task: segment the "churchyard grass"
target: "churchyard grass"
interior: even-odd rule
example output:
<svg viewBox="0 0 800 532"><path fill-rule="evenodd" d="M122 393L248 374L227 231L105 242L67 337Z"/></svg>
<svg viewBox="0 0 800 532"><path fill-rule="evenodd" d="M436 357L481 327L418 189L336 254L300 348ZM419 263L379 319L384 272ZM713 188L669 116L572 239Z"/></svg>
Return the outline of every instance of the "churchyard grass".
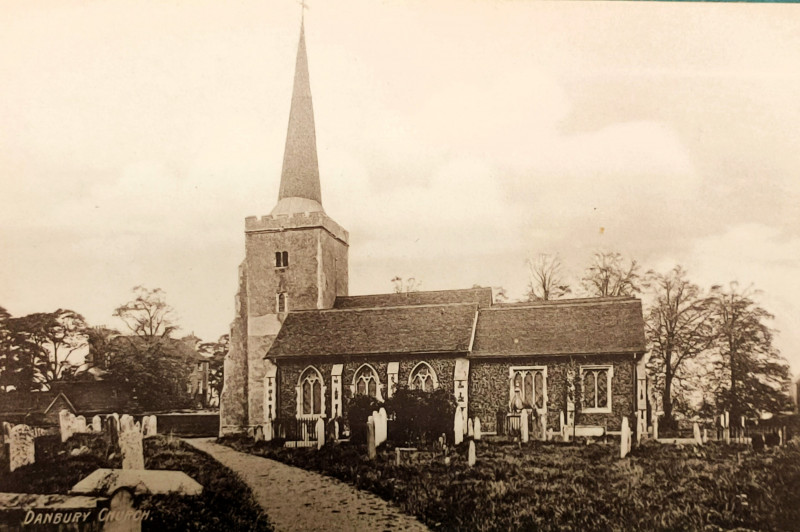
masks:
<svg viewBox="0 0 800 532"><path fill-rule="evenodd" d="M249 488L237 475L204 453L177 439L161 436L144 439L145 469L181 470L203 485L203 494L197 497L189 497L175 494L141 498L139 508L150 511L150 517L142 523L142 529L156 531L255 531L264 532L272 530L267 516L256 502ZM114 454L101 434L76 434L62 444L59 435L36 438L37 462L0 477L0 492L41 493L67 493L72 486L98 468L120 468L122 463L118 452ZM81 454L71 455L75 449L81 449Z"/></svg>
<svg viewBox="0 0 800 532"><path fill-rule="evenodd" d="M467 465L467 443L450 453L450 465L445 465L441 452L421 453L396 467L393 448L381 448L375 461L368 460L365 445L329 444L319 451L309 448L290 448L240 437L225 437L220 442L235 448L327 474L395 502L406 512L416 516L433 529L450 530L724 530L738 528L757 530L796 530L800 519L800 441L796 440L781 448L773 448L757 453L748 447L711 443L701 447L664 445L650 442L634 450L627 459L619 459L619 443L585 445L532 442L525 444L481 441L477 442L477 464L471 468Z"/></svg>

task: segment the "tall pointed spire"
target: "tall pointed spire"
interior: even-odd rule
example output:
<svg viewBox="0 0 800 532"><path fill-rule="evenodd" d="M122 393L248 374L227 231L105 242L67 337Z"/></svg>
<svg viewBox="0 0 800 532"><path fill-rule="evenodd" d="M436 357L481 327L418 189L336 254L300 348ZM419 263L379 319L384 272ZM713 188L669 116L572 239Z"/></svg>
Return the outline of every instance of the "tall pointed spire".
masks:
<svg viewBox="0 0 800 532"><path fill-rule="evenodd" d="M293 90L279 193L279 202L272 214L287 214L306 211L322 211L320 185L315 133L315 127L304 33L304 22L301 18L300 38L298 46Z"/></svg>

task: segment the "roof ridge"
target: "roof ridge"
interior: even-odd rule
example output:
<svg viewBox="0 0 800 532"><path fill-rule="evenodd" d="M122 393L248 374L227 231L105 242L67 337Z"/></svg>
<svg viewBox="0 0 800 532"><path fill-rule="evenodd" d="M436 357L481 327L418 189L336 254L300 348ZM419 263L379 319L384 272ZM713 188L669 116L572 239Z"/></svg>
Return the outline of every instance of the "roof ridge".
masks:
<svg viewBox="0 0 800 532"><path fill-rule="evenodd" d="M573 306L606 305L612 304L629 303L641 302L641 299L634 297L608 297L606 298L582 298L542 301L510 303L499 303L480 309L483 310L509 310L531 308L540 308L562 306L562 307Z"/></svg>
<svg viewBox="0 0 800 532"><path fill-rule="evenodd" d="M337 296L337 298L358 298L367 297L390 296L407 296L414 294L439 293L452 292L460 292L484 290L491 290L491 287L477 287L473 288L444 289L438 290L424 290L405 292L395 292L372 294L351 295L345 296Z"/></svg>
<svg viewBox="0 0 800 532"><path fill-rule="evenodd" d="M290 310L289 314L295 314L319 312L334 312L357 311L389 310L418 308L441 307L469 306L478 307L479 302L468 302L442 303L429 303L413 305L380 306L366 307L331 308L329 309L312 309Z"/></svg>

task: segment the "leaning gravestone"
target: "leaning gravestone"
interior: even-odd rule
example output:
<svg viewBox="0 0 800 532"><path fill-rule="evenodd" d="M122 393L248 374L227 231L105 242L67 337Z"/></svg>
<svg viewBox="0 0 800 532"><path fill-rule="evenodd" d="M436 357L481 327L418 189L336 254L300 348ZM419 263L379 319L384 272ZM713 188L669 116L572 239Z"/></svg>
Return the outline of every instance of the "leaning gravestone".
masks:
<svg viewBox="0 0 800 532"><path fill-rule="evenodd" d="M693 422L693 435L695 442L695 444L699 445L703 445L703 440L699 425L695 422L694 424Z"/></svg>
<svg viewBox="0 0 800 532"><path fill-rule="evenodd" d="M477 440L481 440L482 436L481 427L481 423L480 418L476 416L474 419L473 427L474 433L474 439Z"/></svg>
<svg viewBox="0 0 800 532"><path fill-rule="evenodd" d="M620 458L625 458L631 449L631 433L627 417L623 417L622 420L621 438L620 451Z"/></svg>
<svg viewBox="0 0 800 532"><path fill-rule="evenodd" d="M34 431L28 425L16 425L10 430L9 445L9 469L11 472L20 467L35 463Z"/></svg>
<svg viewBox="0 0 800 532"><path fill-rule="evenodd" d="M72 414L66 409L62 409L59 413L59 424L61 439L62 442L66 442L72 435L73 431L73 426L71 418Z"/></svg>
<svg viewBox="0 0 800 532"><path fill-rule="evenodd" d="M520 414L520 438L521 442L528 442L529 440L528 414L527 410L523 409Z"/></svg>
<svg viewBox="0 0 800 532"><path fill-rule="evenodd" d="M317 449L321 449L325 443L325 423L322 418L318 418L316 423L315 428L317 443Z"/></svg>
<svg viewBox="0 0 800 532"><path fill-rule="evenodd" d="M144 465L142 439L141 433L135 429L120 431L119 438L119 444L122 457L122 469L144 469Z"/></svg>
<svg viewBox="0 0 800 532"><path fill-rule="evenodd" d="M475 445L474 440L469 441L468 456L468 466L473 467L476 462L476 449Z"/></svg>
<svg viewBox="0 0 800 532"><path fill-rule="evenodd" d="M458 408L457 407L454 419L454 444L459 445L463 440L463 418Z"/></svg>
<svg viewBox="0 0 800 532"><path fill-rule="evenodd" d="M92 430L97 433L102 432L102 421L99 415L95 415L92 419Z"/></svg>
<svg viewBox="0 0 800 532"><path fill-rule="evenodd" d="M367 438L368 456L370 460L374 460L377 455L376 449L375 428L375 424L374 420L372 416L369 416L367 423Z"/></svg>

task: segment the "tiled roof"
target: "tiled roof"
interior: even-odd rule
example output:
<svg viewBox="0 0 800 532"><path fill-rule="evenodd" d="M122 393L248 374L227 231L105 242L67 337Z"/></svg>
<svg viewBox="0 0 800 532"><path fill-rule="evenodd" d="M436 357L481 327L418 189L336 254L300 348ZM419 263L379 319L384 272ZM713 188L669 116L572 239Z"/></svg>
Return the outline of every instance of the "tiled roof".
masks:
<svg viewBox="0 0 800 532"><path fill-rule="evenodd" d="M16 413L20 414L29 413L44 413L47 408L59 393L48 391L24 392L10 391L12 392L0 393L0 413Z"/></svg>
<svg viewBox="0 0 800 532"><path fill-rule="evenodd" d="M469 350L478 304L474 303L387 307L360 309L321 310L290 312L267 355L271 357L335 355L438 353L463 353Z"/></svg>
<svg viewBox="0 0 800 532"><path fill-rule="evenodd" d="M489 307L492 303L492 289L488 288L478 288L454 290L407 292L399 293L353 296L340 296L336 298L334 305L335 309L360 308L391 307L418 305L428 305L458 303L476 303L481 307Z"/></svg>
<svg viewBox="0 0 800 532"><path fill-rule="evenodd" d="M640 300L632 298L606 298L600 299L566 300L528 304L498 305L480 310L478 319L472 356L554 355L616 353L640 353L645 351L644 325Z"/></svg>

